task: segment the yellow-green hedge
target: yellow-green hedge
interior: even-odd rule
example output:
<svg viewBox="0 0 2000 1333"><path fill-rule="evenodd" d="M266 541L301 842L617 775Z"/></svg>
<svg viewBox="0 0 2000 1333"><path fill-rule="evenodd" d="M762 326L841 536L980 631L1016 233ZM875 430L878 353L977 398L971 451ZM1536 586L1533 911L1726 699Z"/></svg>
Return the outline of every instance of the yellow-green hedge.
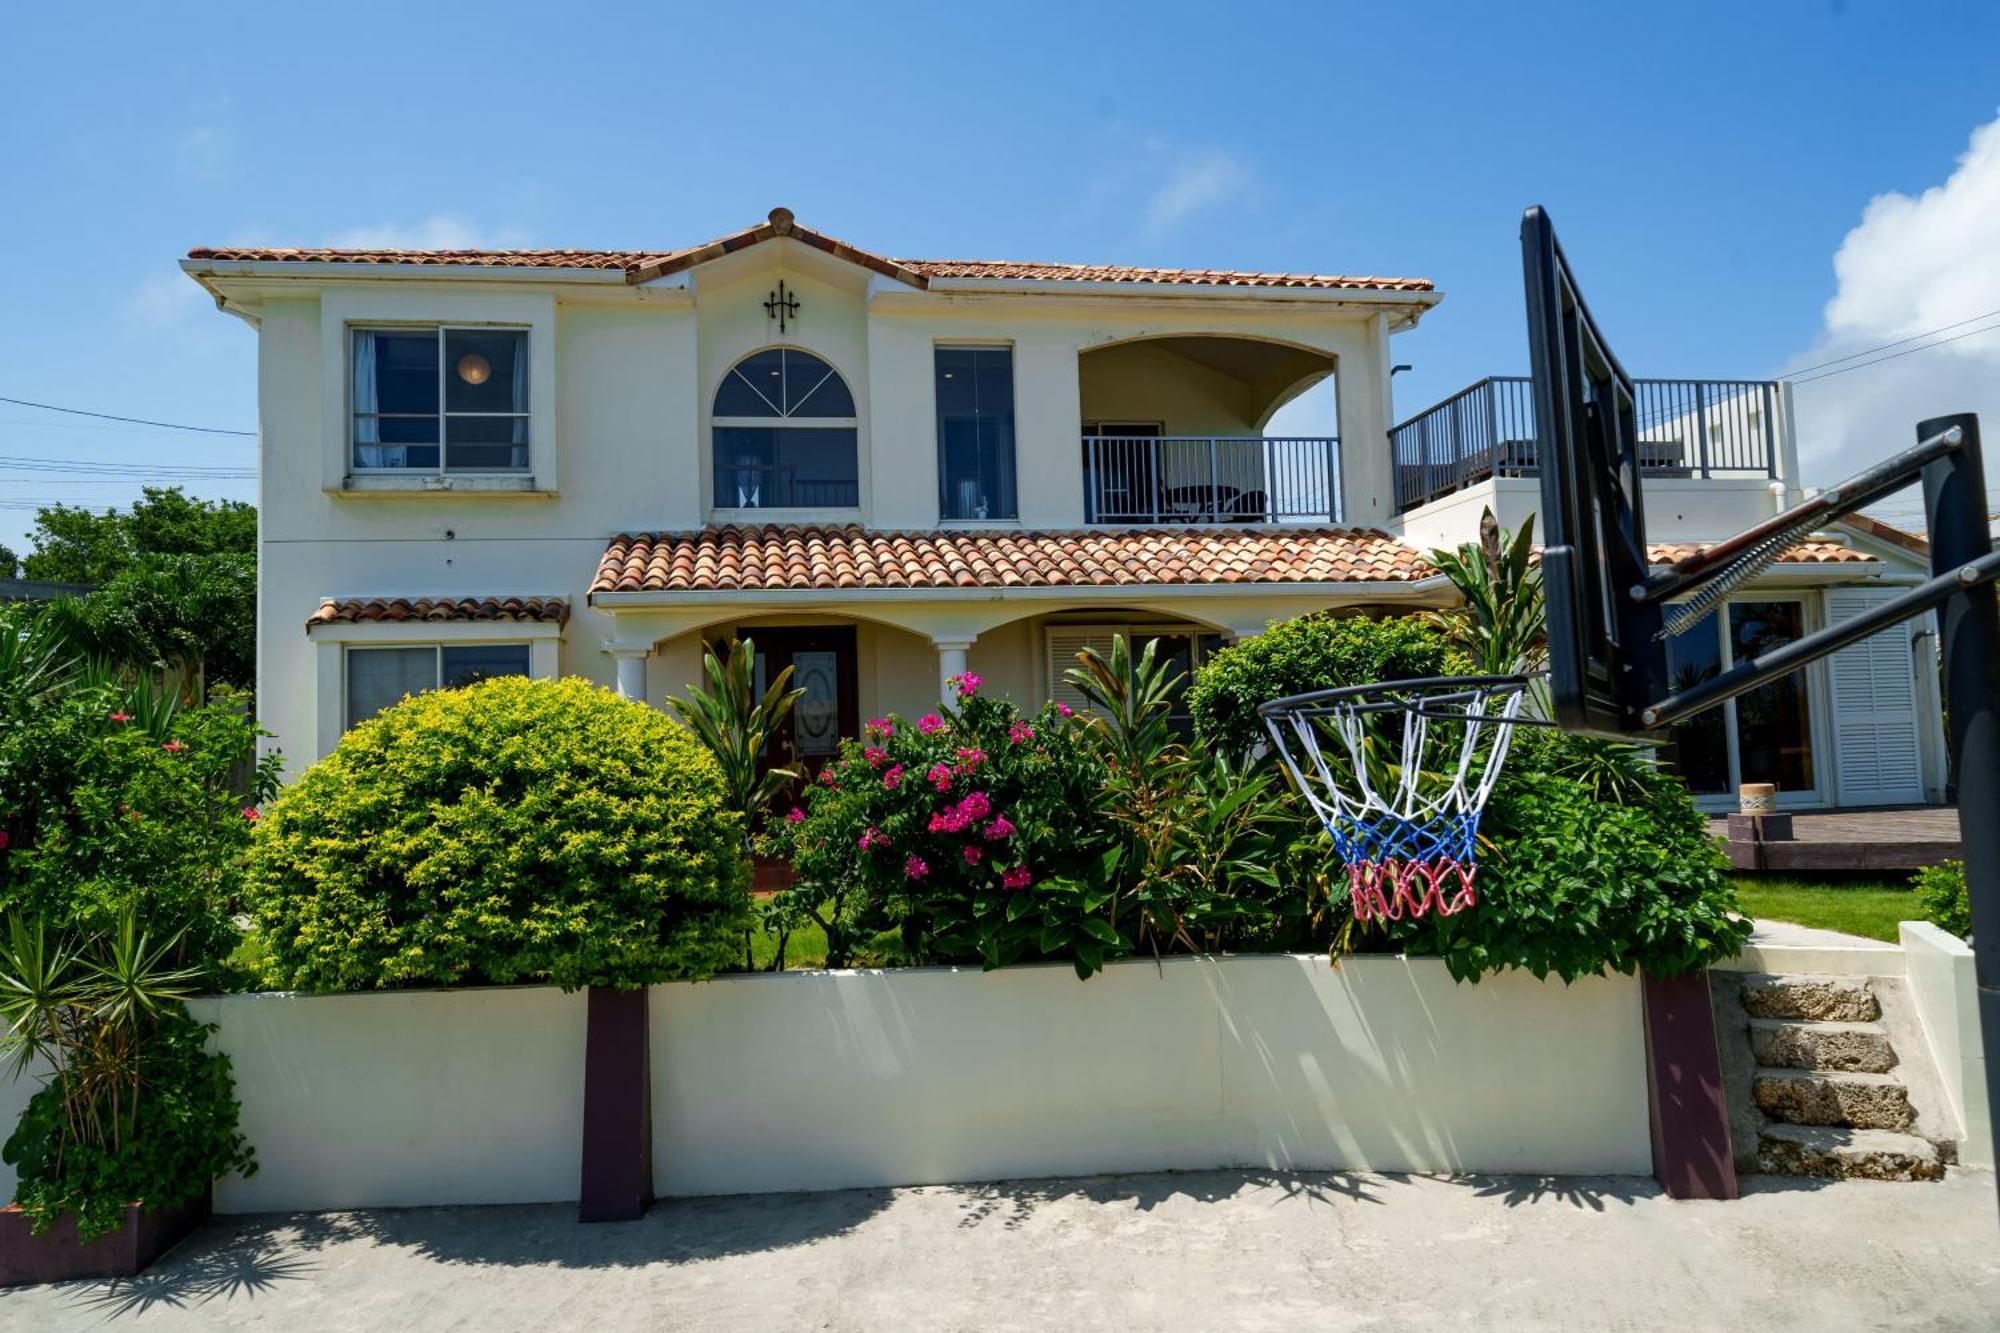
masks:
<svg viewBox="0 0 2000 1333"><path fill-rule="evenodd" d="M710 754L668 716L577 679L556 682L503 678L408 699L355 729L271 805L254 837L247 884L250 910L269 943L271 984L320 991L547 981L568 989L706 977L732 958L748 918L748 878L739 816L728 809L720 772Z"/></svg>

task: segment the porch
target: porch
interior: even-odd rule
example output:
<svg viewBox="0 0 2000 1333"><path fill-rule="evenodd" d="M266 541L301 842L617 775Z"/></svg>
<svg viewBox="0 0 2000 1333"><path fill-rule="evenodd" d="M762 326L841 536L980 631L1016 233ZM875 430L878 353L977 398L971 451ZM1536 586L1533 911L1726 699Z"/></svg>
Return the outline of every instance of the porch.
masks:
<svg viewBox="0 0 2000 1333"><path fill-rule="evenodd" d="M1956 807L1939 805L1875 809L1855 809L1790 815L1790 839L1757 841L1732 837L1729 816L1719 815L1710 820L1710 833L1725 843L1733 866L1742 870L1799 871L1907 871L1960 857L1960 831Z"/></svg>

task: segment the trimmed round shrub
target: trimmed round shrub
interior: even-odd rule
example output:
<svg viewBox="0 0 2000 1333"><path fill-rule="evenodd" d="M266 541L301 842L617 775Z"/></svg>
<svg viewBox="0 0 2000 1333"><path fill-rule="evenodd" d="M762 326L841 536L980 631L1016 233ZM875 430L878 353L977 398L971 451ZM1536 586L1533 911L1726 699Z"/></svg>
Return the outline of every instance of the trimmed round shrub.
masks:
<svg viewBox="0 0 2000 1333"><path fill-rule="evenodd" d="M556 682L510 677L410 698L352 730L268 809L253 838L247 885L250 907L269 946L271 983L314 990L526 982L628 986L708 976L735 956L748 922L748 875L740 825L713 757L670 717L576 678Z"/></svg>
<svg viewBox="0 0 2000 1333"><path fill-rule="evenodd" d="M1264 702L1289 695L1380 680L1421 678L1447 673L1450 647L1439 630L1414 615L1377 620L1359 616L1314 615L1273 624L1262 634L1218 652L1196 675L1187 698L1200 737L1232 754L1245 754L1267 737L1255 709Z"/></svg>

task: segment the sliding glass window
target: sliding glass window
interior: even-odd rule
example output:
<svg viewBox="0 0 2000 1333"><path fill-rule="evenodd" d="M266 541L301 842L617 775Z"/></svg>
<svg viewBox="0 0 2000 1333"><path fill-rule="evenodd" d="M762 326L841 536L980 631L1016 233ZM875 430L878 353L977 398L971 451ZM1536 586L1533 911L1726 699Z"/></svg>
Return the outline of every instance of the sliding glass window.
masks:
<svg viewBox="0 0 2000 1333"><path fill-rule="evenodd" d="M946 520L1012 520L1018 516L1016 489L1014 391L1011 347L939 346L935 352L936 391L941 489L940 514Z"/></svg>

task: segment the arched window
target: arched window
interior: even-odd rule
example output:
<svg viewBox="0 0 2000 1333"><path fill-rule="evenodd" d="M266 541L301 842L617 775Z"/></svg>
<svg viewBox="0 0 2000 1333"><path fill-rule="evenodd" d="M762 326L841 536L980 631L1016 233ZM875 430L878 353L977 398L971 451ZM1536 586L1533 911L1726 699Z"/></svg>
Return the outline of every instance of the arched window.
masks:
<svg viewBox="0 0 2000 1333"><path fill-rule="evenodd" d="M841 376L820 358L795 349L773 348L753 354L733 367L718 388L713 407L713 457L715 504L717 508L853 508L859 505L857 423L853 397Z"/></svg>

